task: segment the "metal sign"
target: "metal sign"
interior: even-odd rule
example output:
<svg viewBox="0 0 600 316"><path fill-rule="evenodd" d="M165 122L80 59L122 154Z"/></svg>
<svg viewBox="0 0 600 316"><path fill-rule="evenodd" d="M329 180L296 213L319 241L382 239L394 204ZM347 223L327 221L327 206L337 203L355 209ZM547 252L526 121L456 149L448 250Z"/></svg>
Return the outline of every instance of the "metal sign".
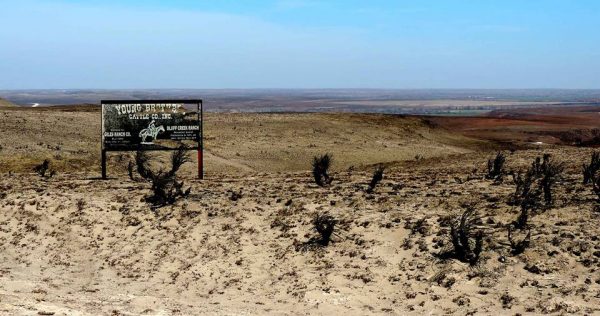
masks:
<svg viewBox="0 0 600 316"><path fill-rule="evenodd" d="M203 175L202 110L202 100L145 100L141 101L121 100L101 100L102 112L102 178L106 180L106 152L111 151L162 150L175 150L182 145L191 150L198 150L198 175L201 179Z"/></svg>

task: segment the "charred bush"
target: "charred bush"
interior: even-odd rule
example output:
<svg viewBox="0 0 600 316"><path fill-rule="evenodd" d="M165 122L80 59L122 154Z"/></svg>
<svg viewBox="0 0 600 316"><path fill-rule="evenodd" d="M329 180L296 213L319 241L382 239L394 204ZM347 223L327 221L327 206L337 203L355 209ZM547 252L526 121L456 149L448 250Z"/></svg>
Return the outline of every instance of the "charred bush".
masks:
<svg viewBox="0 0 600 316"><path fill-rule="evenodd" d="M33 169L40 177L45 178L50 178L54 176L56 172L50 168L50 161L46 158L42 163L34 167Z"/></svg>
<svg viewBox="0 0 600 316"><path fill-rule="evenodd" d="M503 178L504 172L504 165L506 160L506 156L502 152L498 152L494 159L489 159L487 166L487 173L486 178L500 182Z"/></svg>
<svg viewBox="0 0 600 316"><path fill-rule="evenodd" d="M476 215L474 208L468 206L467 208L460 217L451 224L450 235L453 247L453 256L460 261L467 262L471 265L475 265L479 260L483 247L483 242L484 232L481 230L476 228L475 226L479 219Z"/></svg>
<svg viewBox="0 0 600 316"><path fill-rule="evenodd" d="M592 178L593 191L594 193L597 197L597 201L600 206L600 176L596 176L593 180Z"/></svg>
<svg viewBox="0 0 600 316"><path fill-rule="evenodd" d="M511 252L513 255L517 255L523 253L526 248L530 246L531 231L530 229L528 230L526 235L523 239L519 241L515 241L514 237L513 239L513 234L512 225L508 225L508 240L511 246Z"/></svg>
<svg viewBox="0 0 600 316"><path fill-rule="evenodd" d="M136 181L134 173L134 169L135 163L134 163L131 161L129 161L128 166L128 175L129 177L132 181Z"/></svg>
<svg viewBox="0 0 600 316"><path fill-rule="evenodd" d="M543 187L536 182L540 180L534 169L538 167L535 161L532 168L523 176L521 174L513 175L514 181L516 186L515 197L516 205L520 206L520 213L517 220L512 223L517 228L522 229L528 226L528 222L531 214L543 206L542 201Z"/></svg>
<svg viewBox="0 0 600 316"><path fill-rule="evenodd" d="M524 175L520 173L513 173L513 179L516 187L512 203L515 205L519 205L523 206L523 202L528 205L541 204L537 199L539 191L543 192L543 202L546 207L550 207L554 203L553 192L553 188L557 182L561 179L564 169L564 165L551 159L549 154L544 154L543 158L537 157L532 163L530 167Z"/></svg>
<svg viewBox="0 0 600 316"><path fill-rule="evenodd" d="M600 152L593 152L591 156L591 160L589 164L583 164L582 166L583 180L583 184L588 184L593 181L596 177L596 173L600 170Z"/></svg>
<svg viewBox="0 0 600 316"><path fill-rule="evenodd" d="M185 147L180 147L171 154L171 166L169 170L161 169L157 171L153 171L148 165L149 161L148 155L143 151L136 151L135 160L138 173L142 178L152 183L152 194L146 198L146 201L152 204L156 207L172 204L180 197L187 197L191 189L183 190L184 181L178 181L177 172L184 163L189 161Z"/></svg>
<svg viewBox="0 0 600 316"><path fill-rule="evenodd" d="M312 162L313 176L316 184L320 186L324 186L328 185L332 182L332 178L328 174L332 161L332 155L327 153L321 156L315 156Z"/></svg>
<svg viewBox="0 0 600 316"><path fill-rule="evenodd" d="M553 188L555 185L561 178L565 168L563 164L550 159L550 154L544 154L543 161L541 171L541 185L543 189L544 195L544 201L546 206L550 206L554 203L553 192Z"/></svg>
<svg viewBox="0 0 600 316"><path fill-rule="evenodd" d="M544 154L542 158L538 157L533 161L530 167L524 175L520 173L513 173L513 179L516 187L513 197L512 204L520 207L520 213L518 218L512 223L515 228L522 229L528 227L528 222L532 214L538 209L551 207L554 202L553 192L553 188L560 179L564 170L564 165L555 161L551 160L549 154Z"/></svg>
<svg viewBox="0 0 600 316"><path fill-rule="evenodd" d="M230 200L235 202L236 201L240 200L243 196L242 190L240 189L239 191L235 191L231 190L230 193Z"/></svg>
<svg viewBox="0 0 600 316"><path fill-rule="evenodd" d="M383 178L384 168L383 166L378 166L376 170L374 172L371 180L367 189L368 194L369 193L372 193L379 182L381 182Z"/></svg>
<svg viewBox="0 0 600 316"><path fill-rule="evenodd" d="M319 214L314 218L313 223L315 230L319 233L320 237L317 241L317 243L323 246L328 246L329 243L334 232L334 229L337 222L331 215L327 214Z"/></svg>

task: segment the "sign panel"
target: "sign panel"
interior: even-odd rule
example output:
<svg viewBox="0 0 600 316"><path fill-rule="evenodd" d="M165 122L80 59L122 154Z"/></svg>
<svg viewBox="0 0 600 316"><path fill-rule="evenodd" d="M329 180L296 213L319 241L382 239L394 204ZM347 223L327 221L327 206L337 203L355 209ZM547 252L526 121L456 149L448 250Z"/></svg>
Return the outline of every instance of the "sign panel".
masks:
<svg viewBox="0 0 600 316"><path fill-rule="evenodd" d="M102 101L102 141L103 149L108 151L119 150L150 150L173 149L183 143L190 149L198 148L201 140L201 124L200 107L201 101L192 100L184 101Z"/></svg>
<svg viewBox="0 0 600 316"><path fill-rule="evenodd" d="M174 150L183 145L190 150L198 150L198 176L203 179L202 130L202 100L145 100L141 101L121 100L101 100L102 112L101 116L102 124L101 138L102 144L102 178L106 180L106 153L112 151L163 150Z"/></svg>

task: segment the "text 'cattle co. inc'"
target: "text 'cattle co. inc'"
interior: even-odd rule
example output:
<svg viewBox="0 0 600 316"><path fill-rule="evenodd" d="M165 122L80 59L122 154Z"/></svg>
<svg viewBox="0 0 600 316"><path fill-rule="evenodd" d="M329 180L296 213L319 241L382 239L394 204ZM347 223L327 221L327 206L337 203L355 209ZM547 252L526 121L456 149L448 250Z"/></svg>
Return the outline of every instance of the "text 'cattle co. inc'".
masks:
<svg viewBox="0 0 600 316"><path fill-rule="evenodd" d="M122 104L118 105L115 105L118 115L128 115L129 119L171 119L171 113L177 113L184 106L181 104Z"/></svg>

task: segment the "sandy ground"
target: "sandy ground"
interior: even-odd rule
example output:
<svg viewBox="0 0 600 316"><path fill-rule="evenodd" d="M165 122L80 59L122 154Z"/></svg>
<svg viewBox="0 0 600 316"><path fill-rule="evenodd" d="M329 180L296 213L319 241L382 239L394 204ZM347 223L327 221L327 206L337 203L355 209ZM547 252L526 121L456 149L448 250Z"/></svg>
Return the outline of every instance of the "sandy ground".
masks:
<svg viewBox="0 0 600 316"><path fill-rule="evenodd" d="M382 160L376 160L377 152L360 151L374 156L337 153L333 184L325 189L315 185L308 170L279 171L289 166L308 167L311 151L289 163L263 145L255 147L281 158L266 166L246 156L252 146L233 132L212 132L209 164L215 161L224 171L212 166L203 182L191 176L194 164L189 162L181 173L192 192L189 197L153 211L143 198L149 193L149 184L130 180L123 169L114 164L110 181L94 180L98 173L86 159L79 170L60 170L55 177L45 180L30 172L3 170L0 179L0 315L186 315L327 314L366 315L373 314L418 315L473 314L524 315L545 314L600 314L600 220L595 195L581 183L580 166L592 150L560 146L507 153L507 170L524 169L534 157L546 151L567 165L566 175L557 185L555 206L533 217L531 245L520 255L511 255L505 226L517 217L518 210L506 203L515 186L509 176L501 185L484 179L486 163L492 152L472 151L474 141L451 135L442 135L443 131L431 130L417 121L412 138L400 136L417 150L427 142L439 154L419 159L391 159L382 148ZM463 203L472 203L482 219L478 225L485 233L483 258L477 266L438 256L449 247L447 220L463 212ZM313 216L327 212L338 220L332 243L326 247L298 247L317 235L312 224ZM64 151L88 148L94 141L93 134L67 135L51 130L64 143L59 151L36 149L36 153L70 155ZM362 159L372 163L388 161L384 179L372 194L365 191L373 169ZM5 168L16 166L10 154L21 153L3 138L0 160ZM236 129L279 123L274 118L237 125ZM240 156L215 145L229 142L238 145ZM337 131L334 120L328 133L322 133L335 144L339 136L327 134ZM358 122L344 119L345 129L354 124L364 124L364 117ZM402 121L389 127L392 131L412 121ZM285 140L295 137L287 119L290 135L279 134ZM17 117L25 112L9 112L10 123ZM274 152L289 144L276 143L272 146ZM79 146L74 141L88 137L90 141ZM36 132L26 139L35 147ZM222 125L231 117L242 120L244 116L225 116ZM296 124L311 121L301 115ZM78 120L87 120L90 114L82 113ZM348 166L362 164L362 168L353 169ZM72 114L51 114L64 118ZM447 150L451 143L457 151Z"/></svg>

